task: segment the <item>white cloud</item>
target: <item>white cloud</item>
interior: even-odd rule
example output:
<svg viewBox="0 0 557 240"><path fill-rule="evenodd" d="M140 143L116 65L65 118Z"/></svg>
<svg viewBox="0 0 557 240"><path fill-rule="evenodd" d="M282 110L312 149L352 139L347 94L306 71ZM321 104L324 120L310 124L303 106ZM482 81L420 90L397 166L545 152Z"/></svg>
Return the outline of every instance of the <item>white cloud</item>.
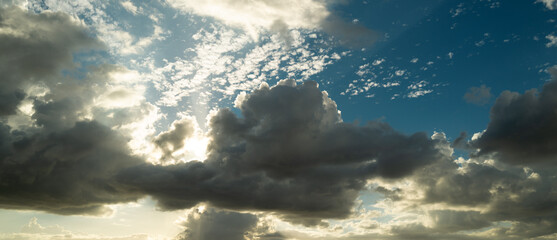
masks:
<svg viewBox="0 0 557 240"><path fill-rule="evenodd" d="M307 0L286 0L282 1L260 0L249 1L247 5L245 1L235 0L167 0L170 5L181 10L194 13L198 15L212 17L221 21L228 25L243 28L253 39L257 39L261 30L271 30L272 26L279 22L283 23L290 29L296 28L313 29L318 28L320 23L330 14L325 5L325 1Z"/></svg>
<svg viewBox="0 0 557 240"><path fill-rule="evenodd" d="M557 46L557 35L554 35L550 34L546 36L546 39L550 41L547 44L546 42L546 47L552 47Z"/></svg>
<svg viewBox="0 0 557 240"><path fill-rule="evenodd" d="M557 9L557 0L538 0L535 2L540 3L546 4L545 5L548 9L553 10Z"/></svg>
<svg viewBox="0 0 557 240"><path fill-rule="evenodd" d="M124 2L120 2L121 6L125 8L126 10L135 15L137 15L141 10L141 9L137 7L130 1L122 1Z"/></svg>

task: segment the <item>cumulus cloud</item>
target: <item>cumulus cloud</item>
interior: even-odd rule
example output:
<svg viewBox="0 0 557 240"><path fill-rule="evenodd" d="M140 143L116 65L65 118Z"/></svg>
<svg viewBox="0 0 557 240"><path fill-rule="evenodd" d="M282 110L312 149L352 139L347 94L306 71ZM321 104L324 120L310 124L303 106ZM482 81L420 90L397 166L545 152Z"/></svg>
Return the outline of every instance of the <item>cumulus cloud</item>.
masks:
<svg viewBox="0 0 557 240"><path fill-rule="evenodd" d="M468 89L468 90L463 97L466 102L478 105L483 105L488 104L490 100L492 95L490 91L492 89L489 87L484 86L486 85L482 85L479 87L472 87Z"/></svg>
<svg viewBox="0 0 557 240"><path fill-rule="evenodd" d="M76 51L100 46L99 42L89 37L82 28L75 23L69 16L59 13L48 13L39 15L26 13L19 8L13 7L5 9L0 7L0 53L0 73L1 77L0 86L0 116L12 115L17 112L17 107L25 97L26 91L34 82L41 82L47 85L55 85L59 80L59 72L63 69L73 68L72 53Z"/></svg>
<svg viewBox="0 0 557 240"><path fill-rule="evenodd" d="M184 146L184 142L188 137L192 136L195 130L192 119L188 118L183 118L185 119L177 120L171 124L173 125L170 130L160 133L154 140L155 145L162 150L163 154L162 159L167 160L172 157L172 153L178 150Z"/></svg>
<svg viewBox="0 0 557 240"><path fill-rule="evenodd" d="M9 127L2 126L5 130L0 137L1 141L9 146L4 146L0 163L0 190L2 194L0 198L0 207L4 208L41 210L61 214L85 214L104 215L110 213L110 209L103 205L110 203L128 202L136 200L139 196L119 187L113 176L121 169L135 165L138 160L130 156L125 140L108 128L93 122L77 122L74 127L67 130L51 133L37 133L29 135L18 131L9 132Z"/></svg>
<svg viewBox="0 0 557 240"><path fill-rule="evenodd" d="M7 97L8 101L1 100L0 141L0 208L40 210L60 214L84 214L103 215L111 212L105 204L134 201L143 196L121 189L113 177L120 169L136 165L144 161L133 156L128 146L129 138L114 129L130 122L129 117L135 110L119 108L120 113L112 116L113 124L109 126L95 120L95 113L105 115L107 106L99 104L98 96L110 91L112 78L110 74L122 69L116 66L103 64L91 66L83 77L74 77L78 71L71 56L78 51L101 46L99 41L88 36L79 23L62 13L47 13L37 14L27 13L17 8L0 9L0 29L1 67L0 96ZM148 107L140 104L131 104L135 106ZM27 119L22 124L21 119Z"/></svg>
<svg viewBox="0 0 557 240"><path fill-rule="evenodd" d="M243 213L227 211L221 211L210 208L206 210L194 210L187 216L187 220L182 225L187 229L176 238L179 240L206 240L219 239L238 240L251 239L276 240L285 239L281 234L274 231L262 220L259 219L256 215L248 213Z"/></svg>
<svg viewBox="0 0 557 240"><path fill-rule="evenodd" d="M490 153L494 153L500 155L499 160L515 164L528 165L532 163L544 163L553 164L557 158L557 149L554 147L557 143L557 139L554 133L557 132L557 115L554 114L557 107L557 81L555 73L557 69L555 66L547 70L553 75L553 79L545 84L540 92L535 89L527 91L523 94L507 91L503 92L497 99L491 110L490 117L490 122L485 132L472 144L481 150L478 154L482 155Z"/></svg>
<svg viewBox="0 0 557 240"><path fill-rule="evenodd" d="M207 202L214 206L233 209L260 210L275 212L290 221L310 225L319 223L322 218L341 218L349 216L355 200L369 178L380 177L393 179L406 176L418 168L436 161L442 156L435 147L435 141L420 133L407 136L397 132L385 123L376 121L360 126L342 122L335 103L311 81L298 86L293 80L286 80L273 87L263 84L259 89L244 97L239 105L243 118L239 117L230 110L222 109L210 119L210 141L207 160L203 162L190 162L167 166L155 166L147 164L123 171L119 180L133 188L155 197L163 209L189 208L200 202Z"/></svg>
<svg viewBox="0 0 557 240"><path fill-rule="evenodd" d="M384 183L379 184L380 192L387 198L384 203L392 202L390 210L393 217L402 215L411 221L392 222L389 231L396 239L521 239L538 239L551 238L556 232L554 227L557 222L557 208L554 207L557 200L554 184L555 175L555 167L550 166L526 168L505 163L504 159L487 156L481 156L468 159L445 159L417 170L400 184ZM443 141L443 136L437 136L439 149L451 150L449 141ZM474 231L476 234L460 234L464 231ZM450 154L451 151L443 151Z"/></svg>
<svg viewBox="0 0 557 240"><path fill-rule="evenodd" d="M223 0L212 0L208 1L196 0L192 1L176 0L166 0L170 5L178 9L188 12L192 12L198 15L212 17L228 25L238 27L243 29L255 40L257 40L262 30L276 32L288 43L291 38L288 29L307 29L311 30L315 29L322 30L338 38L341 43L351 46L359 47L373 44L379 38L377 33L357 23L348 23L329 11L327 1L305 0L298 1L294 0L280 1L259 0L255 1Z"/></svg>

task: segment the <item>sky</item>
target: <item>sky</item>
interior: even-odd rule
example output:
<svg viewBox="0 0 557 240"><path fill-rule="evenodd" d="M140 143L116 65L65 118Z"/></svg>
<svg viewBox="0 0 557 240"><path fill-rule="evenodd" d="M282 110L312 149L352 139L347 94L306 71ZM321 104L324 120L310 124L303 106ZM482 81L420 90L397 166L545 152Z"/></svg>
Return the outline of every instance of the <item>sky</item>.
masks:
<svg viewBox="0 0 557 240"><path fill-rule="evenodd" d="M151 1L75 0L0 0L0 240L206 240L419 239L557 239L557 0L498 0L280 0L155 0Z"/></svg>

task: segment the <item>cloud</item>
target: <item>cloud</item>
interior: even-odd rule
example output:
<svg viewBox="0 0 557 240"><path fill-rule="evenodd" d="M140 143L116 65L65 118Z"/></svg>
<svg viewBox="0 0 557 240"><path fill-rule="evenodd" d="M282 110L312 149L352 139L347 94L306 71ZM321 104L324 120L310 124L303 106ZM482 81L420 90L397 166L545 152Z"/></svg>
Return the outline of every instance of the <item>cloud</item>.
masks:
<svg viewBox="0 0 557 240"><path fill-rule="evenodd" d="M553 10L557 9L557 1L555 0L538 0L535 2L540 3L546 4L545 5L549 10Z"/></svg>
<svg viewBox="0 0 557 240"><path fill-rule="evenodd" d="M349 216L355 200L369 178L380 177L394 179L406 176L418 168L436 161L442 156L435 147L435 142L420 132L409 136L398 133L384 122L370 122L362 127L342 122L335 103L310 80L299 86L292 80L286 80L273 87L263 84L259 89L244 97L239 105L243 118L239 117L230 110L221 108L210 120L210 141L208 149L208 158L203 162L196 161L166 166L155 166L147 164L123 171L119 177L121 183L156 198L163 209L176 209L189 208L200 202L206 202L213 206L231 209L259 210L275 212L290 221L308 225L319 224L322 218L343 218Z"/></svg>
<svg viewBox="0 0 557 240"><path fill-rule="evenodd" d="M111 203L129 202L137 200L140 196L123 189L114 181L113 176L121 169L132 166L138 163L138 159L131 157L126 144L127 142L111 130L95 122L77 122L73 128L53 133L37 133L30 135L17 131L9 133L5 130L0 137L1 142L11 144L4 147L0 164L0 191L4 193L0 197L0 208L40 210L60 214L83 214L104 215L109 214L111 210L103 205Z"/></svg>
<svg viewBox="0 0 557 240"><path fill-rule="evenodd" d="M183 119L174 121L171 129L165 132L160 133L154 140L155 145L162 150L163 153L162 160L167 160L172 157L172 153L184 147L184 142L187 138L192 136L195 130L192 119L188 118Z"/></svg>
<svg viewBox="0 0 557 240"><path fill-rule="evenodd" d="M233 240L256 239L278 240L285 239L281 234L271 230L265 223L264 220L260 220L256 215L248 213L242 213L227 211L221 211L211 208L201 211L199 209L193 211L187 216L187 220L183 224L186 230L177 237L178 240L203 240L222 239Z"/></svg>
<svg viewBox="0 0 557 240"><path fill-rule="evenodd" d="M551 34L546 36L546 39L550 41L547 44L546 42L546 47L552 47L557 46L557 36L555 35L551 35Z"/></svg>
<svg viewBox="0 0 557 240"><path fill-rule="evenodd" d="M227 25L241 28L249 34L253 40L258 40L261 32L270 30L277 32L288 44L290 37L289 29L307 29L311 30L315 29L322 30L338 39L343 44L356 47L368 46L374 43L379 37L377 33L357 23L348 23L328 10L327 1L307 0L302 0L298 1L292 0L280 1L260 0L252 1L230 0L212 0L208 1L196 0L192 1L176 0L166 0L170 5L183 11L190 12L202 16L212 17L222 22Z"/></svg>
<svg viewBox="0 0 557 240"><path fill-rule="evenodd" d="M497 99L491 110L490 116L491 120L485 132L475 141L471 144L480 149L479 155L484 155L490 153L495 153L500 155L499 160L514 164L529 165L533 163L541 163L554 164L557 157L557 149L554 147L557 143L557 139L554 134L557 130L557 115L554 114L557 107L557 100L555 96L557 93L557 80L555 74L557 67L552 67L547 71L553 74L553 80L545 84L540 92L534 89L527 91L523 94L507 91L503 92Z"/></svg>
<svg viewBox="0 0 557 240"><path fill-rule="evenodd" d="M10 8L0 8L0 52L3 52L0 56L0 73L1 77L0 86L0 117L17 113L17 107L25 97L26 91L33 83L40 82L50 87L59 81L59 72L63 69L73 69L72 53L81 50L99 47L100 43L86 34L83 28L66 15L61 13L47 13L39 15L26 13L17 7Z"/></svg>
<svg viewBox="0 0 557 240"><path fill-rule="evenodd" d="M380 200L380 204L372 205L389 211L381 217L398 217L412 220L390 222L390 232L397 239L419 238L428 239L497 239L538 239L551 238L556 232L554 227L557 222L557 208L554 207L557 200L555 195L554 180L556 176L554 166L525 167L506 164L504 159L487 156L479 156L468 159L445 159L419 169L399 183L387 182L379 183L378 187L387 199ZM437 135L438 147L448 154L452 154L449 142L443 140L443 135ZM462 231L473 231L474 234L461 235Z"/></svg>
<svg viewBox="0 0 557 240"><path fill-rule="evenodd" d="M24 226L21 230L22 233L43 234L68 234L69 232L64 229L64 228L57 225L53 226L49 226L45 227L41 225L38 223L38 219L36 217L32 217L34 218L31 218L28 224Z"/></svg>
<svg viewBox="0 0 557 240"><path fill-rule="evenodd" d="M55 239L78 240L146 240L151 239L148 235L142 234L127 236L112 237L91 235L89 234L85 235L82 233L73 233L69 231L58 225L44 226L38 223L38 218L34 217L25 225L24 225L19 233L0 233L0 239L5 240L50 240Z"/></svg>
<svg viewBox="0 0 557 240"><path fill-rule="evenodd" d="M192 1L172 0L166 0L170 5L181 10L190 11L198 15L213 17L225 23L225 24L242 28L247 32L255 39L257 40L260 29L270 30L275 22L279 21L291 28L296 28L313 29L318 27L321 21L323 21L329 14L324 2L320 1L310 0L295 1L291 0L283 1L275 1L261 0L253 1L223 0L214 0L206 1L196 0Z"/></svg>
<svg viewBox="0 0 557 240"><path fill-rule="evenodd" d="M136 15L142 11L142 9L134 5L133 2L129 1L122 1L124 2L120 2L120 5L127 11L133 14L134 15Z"/></svg>
<svg viewBox="0 0 557 240"><path fill-rule="evenodd" d="M466 102L478 105L483 105L488 104L492 96L491 91L490 93L491 88L484 85L479 86L481 87L470 87L463 97Z"/></svg>
<svg viewBox="0 0 557 240"><path fill-rule="evenodd" d="M111 106L100 99L106 93L123 86L112 74L126 71L121 67L104 64L93 64L86 69L78 69L71 55L83 50L103 46L98 40L88 36L83 28L64 13L31 14L16 8L0 9L1 20L0 45L3 53L0 57L2 78L0 82L2 96L11 101L1 101L0 136L0 207L12 209L31 209L60 214L81 214L102 215L109 214L111 210L106 204L134 201L143 196L121 188L113 178L119 170L144 162L139 157L133 156L128 146L130 131L117 131L141 118L144 113L135 111L140 107L149 111L152 106L145 103L144 99L133 98L136 103L125 106ZM109 111L113 111L111 121L106 120ZM131 100L125 96L119 96L121 101ZM106 117L97 121L98 114ZM131 85L126 85L129 89L137 90Z"/></svg>

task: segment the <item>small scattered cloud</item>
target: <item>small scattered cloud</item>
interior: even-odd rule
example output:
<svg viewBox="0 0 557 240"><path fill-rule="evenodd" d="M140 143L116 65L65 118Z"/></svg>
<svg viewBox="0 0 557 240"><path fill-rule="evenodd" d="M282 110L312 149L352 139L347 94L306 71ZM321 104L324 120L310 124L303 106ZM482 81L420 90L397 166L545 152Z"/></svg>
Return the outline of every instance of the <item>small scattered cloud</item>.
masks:
<svg viewBox="0 0 557 240"><path fill-rule="evenodd" d="M553 10L557 9L557 0L537 0L536 3L543 3L549 10Z"/></svg>
<svg viewBox="0 0 557 240"><path fill-rule="evenodd" d="M557 46L557 36L555 35L549 34L551 35L547 35L546 38L546 39L550 42L546 43L546 47L552 47Z"/></svg>
<svg viewBox="0 0 557 240"><path fill-rule="evenodd" d="M484 85L479 86L481 87L470 87L462 98L468 103L470 103L478 105L485 105L489 103L492 97L491 90L491 88Z"/></svg>
<svg viewBox="0 0 557 240"><path fill-rule="evenodd" d="M134 5L133 2L129 1L124 1L120 2L120 4L125 10L133 14L134 15L136 15L141 12L142 9Z"/></svg>

